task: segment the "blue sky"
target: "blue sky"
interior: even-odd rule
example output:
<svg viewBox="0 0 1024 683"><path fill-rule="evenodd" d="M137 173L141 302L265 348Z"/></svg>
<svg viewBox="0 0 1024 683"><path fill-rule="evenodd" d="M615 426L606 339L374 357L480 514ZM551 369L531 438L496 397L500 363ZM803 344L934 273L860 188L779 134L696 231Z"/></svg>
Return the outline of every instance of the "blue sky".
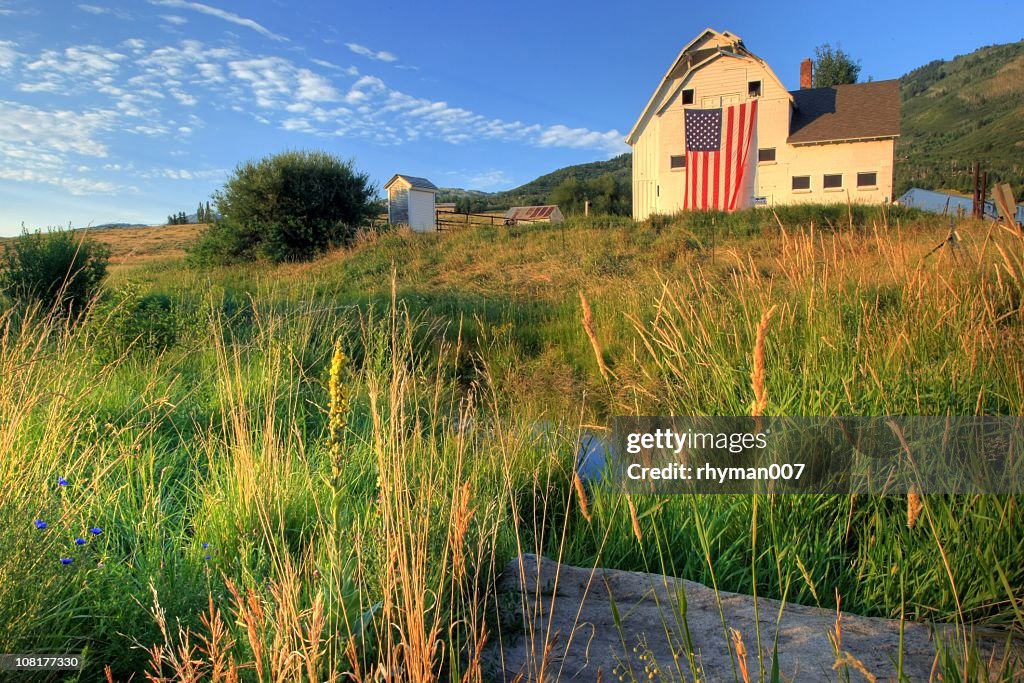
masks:
<svg viewBox="0 0 1024 683"><path fill-rule="evenodd" d="M317 148L351 159L380 185L396 172L426 176L437 184L493 191L510 188L564 165L604 159L626 150L624 137L679 49L706 26L734 32L771 65L788 88L798 87L798 63L823 42L837 43L862 61L862 77L893 78L929 61L1024 37L1024 6L1018 2L987 2L983 13L972 3L860 2L605 3L589 2L310 2L194 0L0 0L0 235L15 234L23 221L28 228L113 222L160 223L170 212L189 211L219 188L238 162L286 149Z"/></svg>

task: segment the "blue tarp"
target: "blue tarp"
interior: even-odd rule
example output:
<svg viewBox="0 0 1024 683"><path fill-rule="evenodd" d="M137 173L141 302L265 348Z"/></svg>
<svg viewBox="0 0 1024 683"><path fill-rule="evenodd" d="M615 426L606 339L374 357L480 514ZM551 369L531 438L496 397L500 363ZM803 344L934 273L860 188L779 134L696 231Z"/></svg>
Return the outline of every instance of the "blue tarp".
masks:
<svg viewBox="0 0 1024 683"><path fill-rule="evenodd" d="M958 207L962 207L964 215L970 215L972 208L972 198L916 188L912 188L903 195L898 200L901 205L920 209L924 211L935 213L946 213L952 216L956 216L958 212ZM990 200L985 202L984 214L987 218L996 219L1000 217L994 202ZM1015 218L1016 222L1024 222L1024 205L1018 205Z"/></svg>

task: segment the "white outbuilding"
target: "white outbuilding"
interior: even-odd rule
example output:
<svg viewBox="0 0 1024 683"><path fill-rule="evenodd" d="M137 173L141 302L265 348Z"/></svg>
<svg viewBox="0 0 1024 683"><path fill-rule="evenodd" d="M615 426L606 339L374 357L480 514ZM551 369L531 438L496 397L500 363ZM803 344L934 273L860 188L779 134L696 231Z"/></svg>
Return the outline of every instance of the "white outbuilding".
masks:
<svg viewBox="0 0 1024 683"><path fill-rule="evenodd" d="M413 230L419 232L432 231L436 229L435 196L439 189L426 178L396 174L383 186L388 194L388 221L394 225L407 225Z"/></svg>

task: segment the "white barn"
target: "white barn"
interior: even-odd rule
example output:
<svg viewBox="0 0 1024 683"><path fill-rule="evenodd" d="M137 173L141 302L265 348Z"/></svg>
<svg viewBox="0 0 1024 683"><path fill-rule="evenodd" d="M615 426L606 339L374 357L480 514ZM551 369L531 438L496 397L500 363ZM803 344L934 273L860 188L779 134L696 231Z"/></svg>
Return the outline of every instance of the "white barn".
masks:
<svg viewBox="0 0 1024 683"><path fill-rule="evenodd" d="M436 219L435 198L438 188L426 178L397 174L383 186L388 193L388 221L394 225L407 225L413 230L419 232L432 231L436 229Z"/></svg>
<svg viewBox="0 0 1024 683"><path fill-rule="evenodd" d="M706 206L729 210L762 204L831 203L882 203L892 200L895 141L900 133L900 82L891 80L814 89L811 60L805 60L801 65L800 90L788 91L767 63L749 51L737 35L708 28L687 44L674 60L626 139L632 150L633 213L635 219ZM724 154L713 156L719 148L735 153L738 158L732 165ZM692 141L686 134L686 120L693 117ZM728 144L734 139L744 140L743 147ZM745 122L751 134L742 135ZM706 159L715 163L709 171Z"/></svg>

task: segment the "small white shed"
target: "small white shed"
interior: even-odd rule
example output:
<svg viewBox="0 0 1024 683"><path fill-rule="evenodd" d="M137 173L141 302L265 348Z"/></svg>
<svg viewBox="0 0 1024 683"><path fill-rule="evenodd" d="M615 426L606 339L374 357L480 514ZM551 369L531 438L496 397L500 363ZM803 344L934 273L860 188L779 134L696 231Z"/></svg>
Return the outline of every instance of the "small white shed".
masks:
<svg viewBox="0 0 1024 683"><path fill-rule="evenodd" d="M383 186L388 194L388 222L394 225L407 225L413 230L419 232L432 231L436 229L435 198L438 188L426 178L397 174Z"/></svg>

